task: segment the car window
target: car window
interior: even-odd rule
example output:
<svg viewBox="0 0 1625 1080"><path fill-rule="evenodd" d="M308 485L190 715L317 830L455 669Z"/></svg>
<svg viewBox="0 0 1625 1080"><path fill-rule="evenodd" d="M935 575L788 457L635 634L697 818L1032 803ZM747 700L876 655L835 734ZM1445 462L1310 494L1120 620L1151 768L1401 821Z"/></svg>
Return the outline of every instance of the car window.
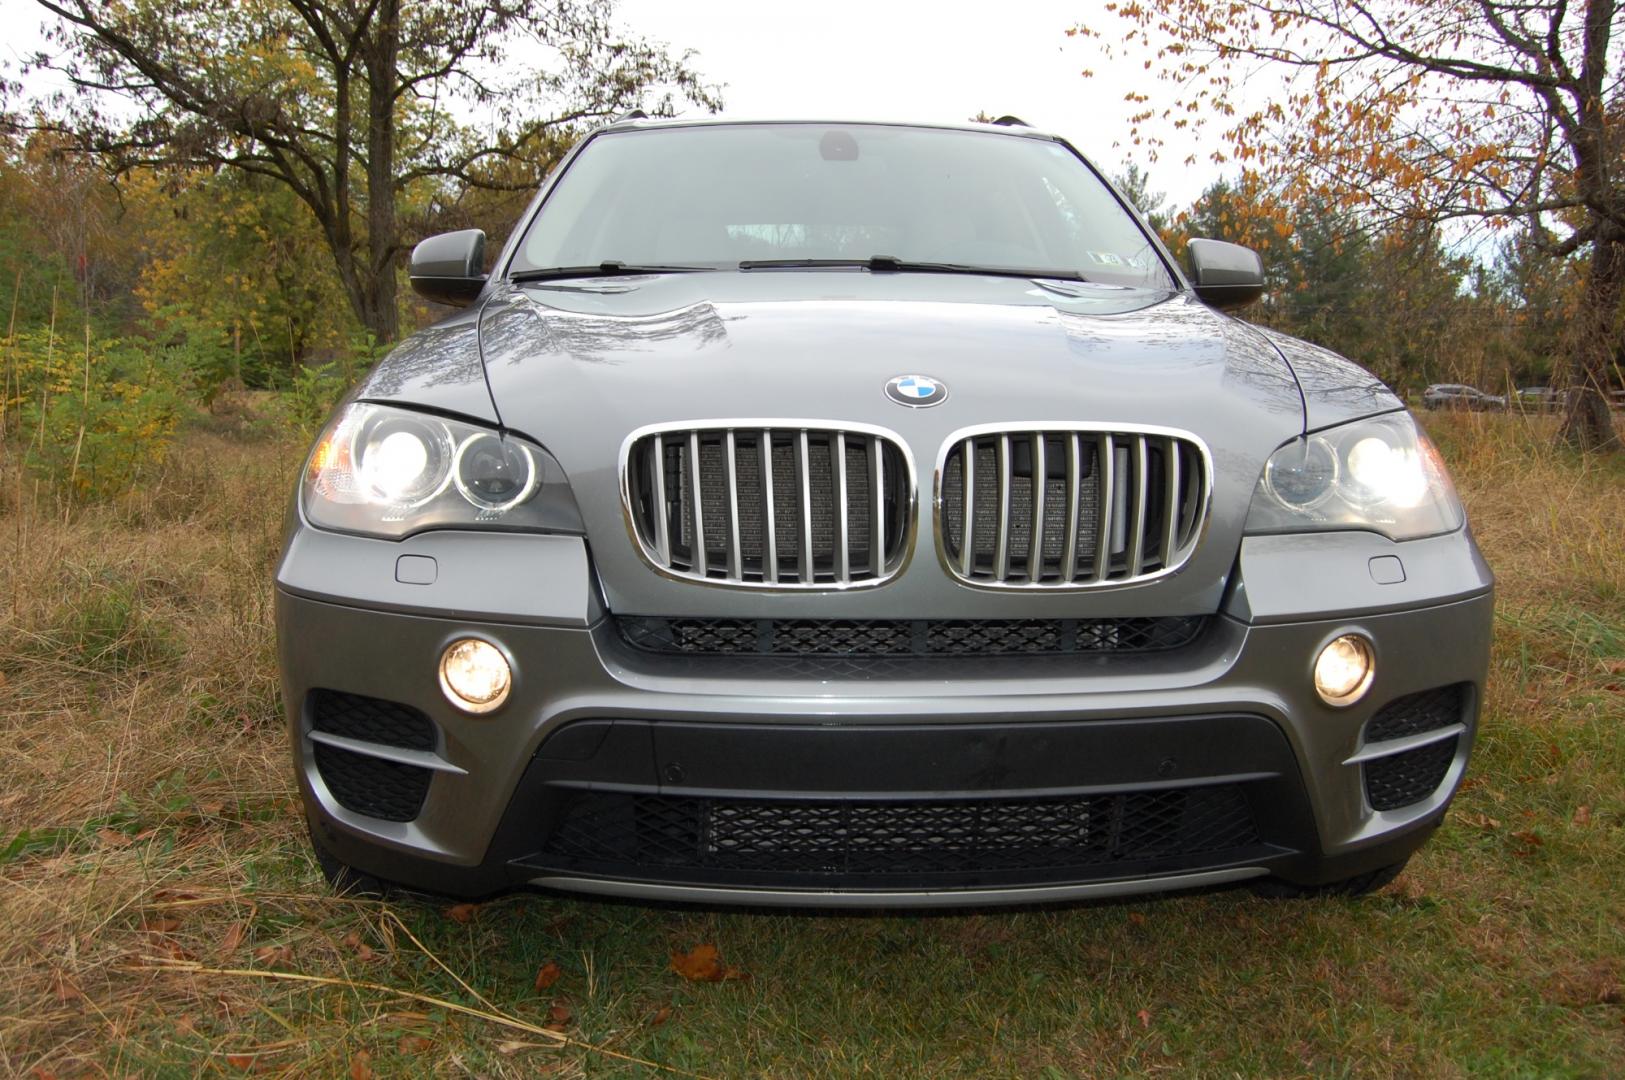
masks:
<svg viewBox="0 0 1625 1080"><path fill-rule="evenodd" d="M1151 240L1089 167L1064 145L1048 140L992 133L866 125L775 124L677 128L603 133L593 138L560 178L518 249L512 270L595 265L604 261L730 268L746 260L895 258L1005 268L1060 270L1111 283L1171 289L1173 281Z"/></svg>

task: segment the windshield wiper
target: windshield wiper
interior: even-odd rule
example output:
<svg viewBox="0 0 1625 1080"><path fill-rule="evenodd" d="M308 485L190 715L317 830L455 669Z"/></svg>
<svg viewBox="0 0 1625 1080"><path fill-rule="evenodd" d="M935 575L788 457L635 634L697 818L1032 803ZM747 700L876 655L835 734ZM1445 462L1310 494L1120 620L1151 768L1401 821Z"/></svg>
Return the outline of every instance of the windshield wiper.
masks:
<svg viewBox="0 0 1625 1080"><path fill-rule="evenodd" d="M605 261L597 264L574 266L529 269L512 272L509 276L509 280L517 283L593 277L609 277L672 273L698 272L716 269L712 267L684 265L630 264L618 261Z"/></svg>
<svg viewBox="0 0 1625 1080"><path fill-rule="evenodd" d="M1083 275L1074 270L1026 268L907 260L887 255L876 255L866 259L790 259L741 261L738 265L741 270L773 269L836 268L866 269L875 272L934 273L1057 279L1077 281L1088 281Z"/></svg>

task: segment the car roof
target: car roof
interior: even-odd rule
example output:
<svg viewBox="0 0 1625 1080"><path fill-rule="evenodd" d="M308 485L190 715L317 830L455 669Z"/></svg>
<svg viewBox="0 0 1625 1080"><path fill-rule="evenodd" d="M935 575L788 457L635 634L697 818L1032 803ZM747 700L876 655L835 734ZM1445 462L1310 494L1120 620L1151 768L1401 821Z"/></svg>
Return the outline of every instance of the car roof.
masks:
<svg viewBox="0 0 1625 1080"><path fill-rule="evenodd" d="M784 117L704 116L664 118L632 117L615 120L598 130L605 131L671 129L689 127L742 126L751 125L810 125L836 127L870 126L875 127L896 127L989 133L1061 142L1060 135L1031 127L1022 122L1004 123L901 121L807 117Z"/></svg>

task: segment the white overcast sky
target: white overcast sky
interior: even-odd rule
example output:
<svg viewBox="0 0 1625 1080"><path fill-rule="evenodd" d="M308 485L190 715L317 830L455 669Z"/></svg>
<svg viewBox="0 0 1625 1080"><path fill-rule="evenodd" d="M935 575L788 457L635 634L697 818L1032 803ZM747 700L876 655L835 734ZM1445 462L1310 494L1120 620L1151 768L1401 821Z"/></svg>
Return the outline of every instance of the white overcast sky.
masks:
<svg viewBox="0 0 1625 1080"><path fill-rule="evenodd" d="M971 4L958 0L825 0L793 5L761 0L618 0L618 20L643 36L697 52L696 65L709 80L724 84L725 114L758 117L963 121L983 110L991 115L1012 114L1069 138L1105 171L1117 175L1127 162L1127 106L1122 96L1131 87L1143 89L1151 76L1140 57L1107 61L1093 41L1066 37L1065 30L1081 20L1110 31L1118 21L1101 0L1021 0ZM1210 135L1204 143L1174 143L1150 169L1151 187L1184 207L1219 174L1205 156L1218 143ZM33 0L0 0L0 62L15 75L16 60L36 45L44 13ZM28 89L43 92L56 88L36 80ZM1196 166L1182 163L1191 151L1199 152ZM1097 74L1086 80L1080 72L1087 67Z"/></svg>

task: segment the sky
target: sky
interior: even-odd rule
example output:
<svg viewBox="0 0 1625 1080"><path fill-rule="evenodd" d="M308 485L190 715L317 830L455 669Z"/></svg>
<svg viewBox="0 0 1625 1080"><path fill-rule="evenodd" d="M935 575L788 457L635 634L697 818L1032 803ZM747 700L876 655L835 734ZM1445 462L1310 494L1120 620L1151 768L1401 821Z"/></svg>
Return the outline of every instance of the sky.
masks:
<svg viewBox="0 0 1625 1080"><path fill-rule="evenodd" d="M1141 57L1106 59L1094 41L1066 37L1066 28L1090 19L1098 29L1111 31L1118 19L1104 10L1105 0L1007 0L1003 5L952 0L826 0L793 6L762 0L617 0L618 20L642 36L696 52L695 65L710 81L724 84L725 116L964 121L982 111L994 116L1010 114L1067 138L1109 174L1118 175L1131 158L1118 140L1127 141L1129 107L1122 98L1129 87L1144 88L1151 77ZM1210 134L1204 142L1172 142L1159 163L1137 162L1149 170L1152 190L1166 193L1172 206L1187 206L1220 173L1205 157L1218 143ZM43 11L31 0L0 0L0 63L14 74L19 57L36 46ZM27 89L44 93L56 88L35 75ZM1198 153L1198 165L1182 164L1190 152Z"/></svg>

